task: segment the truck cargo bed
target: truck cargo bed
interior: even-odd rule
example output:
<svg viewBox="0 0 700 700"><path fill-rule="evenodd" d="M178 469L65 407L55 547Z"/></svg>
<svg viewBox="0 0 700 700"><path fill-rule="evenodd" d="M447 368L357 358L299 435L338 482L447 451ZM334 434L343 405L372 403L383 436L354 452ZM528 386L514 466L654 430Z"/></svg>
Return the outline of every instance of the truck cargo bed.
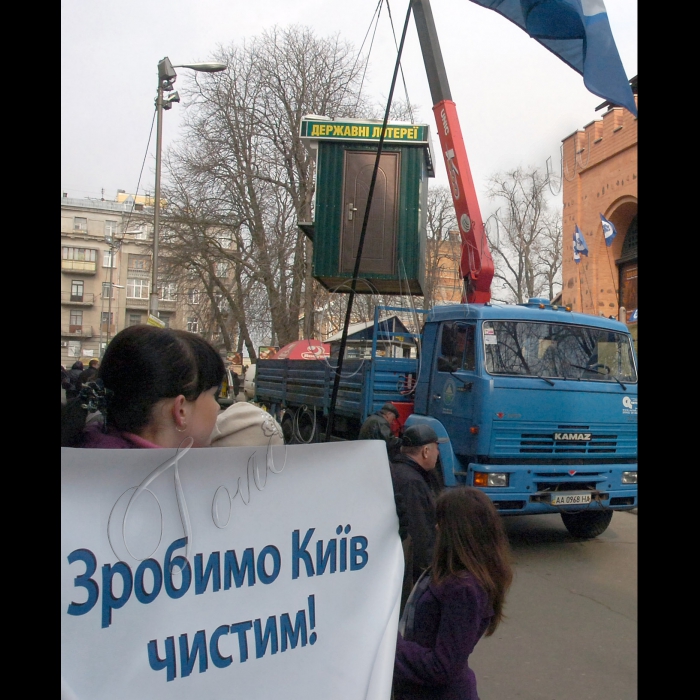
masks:
<svg viewBox="0 0 700 700"><path fill-rule="evenodd" d="M388 401L401 402L409 400L401 391L405 388L407 376L415 378L418 367L416 359L402 358L348 359L344 361L336 405L336 413L362 421ZM338 360L261 360L257 362L256 381L256 402L278 407L314 407L327 415L329 409L335 369Z"/></svg>

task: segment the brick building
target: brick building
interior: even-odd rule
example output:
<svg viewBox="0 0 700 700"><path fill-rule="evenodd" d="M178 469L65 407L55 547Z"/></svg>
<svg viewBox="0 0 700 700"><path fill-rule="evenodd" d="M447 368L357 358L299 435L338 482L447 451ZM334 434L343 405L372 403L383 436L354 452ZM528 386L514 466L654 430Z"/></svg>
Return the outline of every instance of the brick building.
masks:
<svg viewBox="0 0 700 700"><path fill-rule="evenodd" d="M637 284L638 278L637 255L637 120L628 110L605 103L599 108L607 108L601 119L597 119L563 139L563 279L562 302L583 313L619 317L628 324L636 343L637 333ZM589 249L589 255L576 264L573 258L573 234L576 224L580 227ZM618 234L609 248L605 245L600 213L615 225ZM637 77L629 81L637 98Z"/></svg>
<svg viewBox="0 0 700 700"><path fill-rule="evenodd" d="M444 240L436 241L433 245L429 244L429 264L433 266L433 270L426 270L426 277L430 276L433 283L431 305L454 303L460 303L463 290L463 280L460 272L461 252L461 239L459 230L454 229L447 232L447 236Z"/></svg>

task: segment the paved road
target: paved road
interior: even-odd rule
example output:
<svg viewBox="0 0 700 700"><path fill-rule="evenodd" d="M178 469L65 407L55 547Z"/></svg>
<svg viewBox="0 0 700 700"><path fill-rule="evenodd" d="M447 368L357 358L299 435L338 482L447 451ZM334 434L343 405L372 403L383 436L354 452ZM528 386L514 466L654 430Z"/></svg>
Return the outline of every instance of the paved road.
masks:
<svg viewBox="0 0 700 700"><path fill-rule="evenodd" d="M507 602L506 619L492 637L480 640L469 662L476 674L480 700L637 700L637 515L623 512L614 514L611 524L604 534L594 540L580 541L570 537L558 516L526 516L505 519L514 557L515 577Z"/></svg>

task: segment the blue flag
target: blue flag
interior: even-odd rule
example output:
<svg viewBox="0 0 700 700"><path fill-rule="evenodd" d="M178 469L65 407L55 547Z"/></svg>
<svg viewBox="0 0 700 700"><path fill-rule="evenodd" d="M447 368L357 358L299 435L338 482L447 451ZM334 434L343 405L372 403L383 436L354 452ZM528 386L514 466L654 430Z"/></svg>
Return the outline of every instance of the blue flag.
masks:
<svg viewBox="0 0 700 700"><path fill-rule="evenodd" d="M497 12L516 24L583 76L584 84L589 91L612 103L626 108L636 117L637 111L633 93L627 78L614 40L603 0L471 0L477 4Z"/></svg>
<svg viewBox="0 0 700 700"><path fill-rule="evenodd" d="M580 255L582 254L588 256L589 251L584 237L578 225L575 225L575 230L573 234L573 256L575 263L579 264L581 260Z"/></svg>
<svg viewBox="0 0 700 700"><path fill-rule="evenodd" d="M610 247L617 233L616 229L613 223L608 220L600 213L605 240L606 246Z"/></svg>

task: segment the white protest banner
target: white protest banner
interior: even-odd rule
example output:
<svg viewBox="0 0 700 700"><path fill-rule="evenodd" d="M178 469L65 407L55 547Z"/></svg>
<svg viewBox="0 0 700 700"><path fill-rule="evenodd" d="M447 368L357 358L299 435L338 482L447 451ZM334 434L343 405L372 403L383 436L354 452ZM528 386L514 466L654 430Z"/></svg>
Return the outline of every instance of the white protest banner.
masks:
<svg viewBox="0 0 700 700"><path fill-rule="evenodd" d="M62 449L61 548L62 696L88 700L131 700L247 698L388 700L390 691L397 631L403 559L385 445L378 440L313 445L165 450L112 450Z"/></svg>

